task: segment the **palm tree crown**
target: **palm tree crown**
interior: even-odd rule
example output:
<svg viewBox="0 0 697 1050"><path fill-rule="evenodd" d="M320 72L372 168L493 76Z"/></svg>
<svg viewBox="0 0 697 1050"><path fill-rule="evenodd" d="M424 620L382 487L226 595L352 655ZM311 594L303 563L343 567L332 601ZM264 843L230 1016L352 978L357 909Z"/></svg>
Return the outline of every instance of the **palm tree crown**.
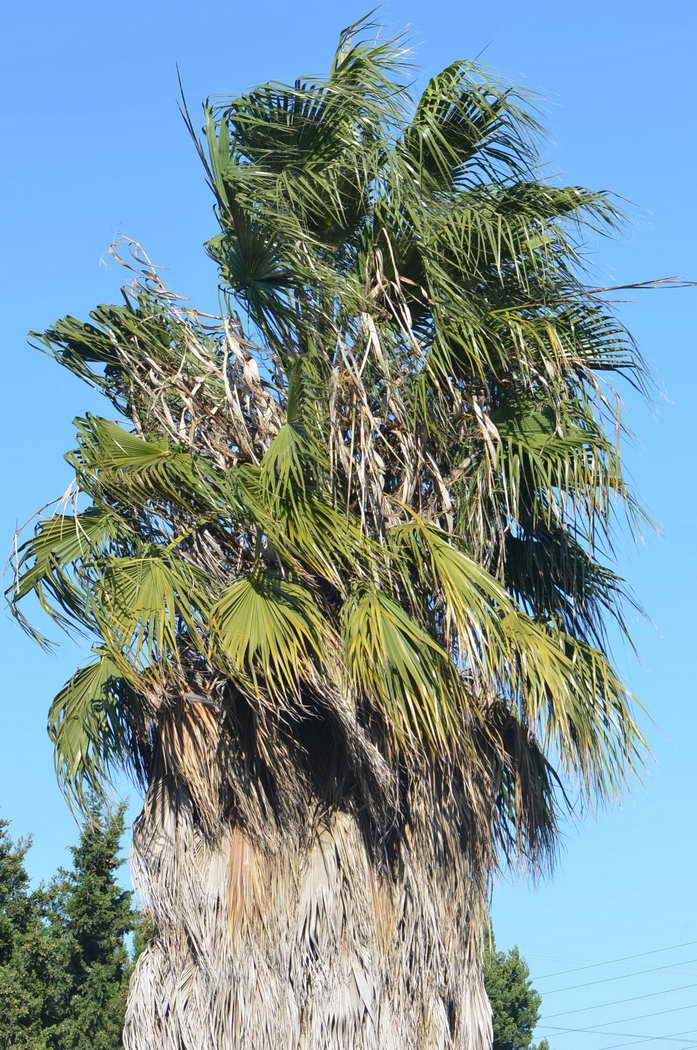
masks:
<svg viewBox="0 0 697 1050"><path fill-rule="evenodd" d="M152 264L134 247L136 278L119 306L100 306L85 323L68 316L40 336L59 362L105 393L126 425L90 415L77 421L75 509L44 520L20 550L13 607L32 591L57 623L87 633L95 656L56 696L49 715L59 777L79 800L119 764L150 785L156 776L185 786L207 837L233 825L264 850L339 812L357 821L377 872L408 871L434 894L443 872L455 871L454 893L483 892L498 857L516 855L544 865L555 842L558 806L571 783L590 799L614 792L643 749L628 696L606 656L608 616L625 632L623 582L606 564L617 509L638 512L621 474L616 403L607 381L618 376L642 386L642 365L631 339L603 298L584 281L579 255L584 229L611 230L619 217L608 194L542 182L535 144L539 128L523 95L494 82L471 63L457 61L431 80L415 105L410 99L401 42L374 43L364 22L343 34L327 78L263 85L231 101L205 105L205 138L197 144L213 194L220 231L206 246L221 274L222 318L199 314L165 288Z"/></svg>

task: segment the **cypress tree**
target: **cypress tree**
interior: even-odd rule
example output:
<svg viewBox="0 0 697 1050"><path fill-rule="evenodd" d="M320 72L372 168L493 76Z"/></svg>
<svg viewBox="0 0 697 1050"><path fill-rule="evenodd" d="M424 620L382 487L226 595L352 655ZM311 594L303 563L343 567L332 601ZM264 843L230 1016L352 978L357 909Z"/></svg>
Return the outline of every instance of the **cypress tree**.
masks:
<svg viewBox="0 0 697 1050"><path fill-rule="evenodd" d="M0 1050L45 1050L47 1026L50 1022L47 990L50 986L51 950L42 918L41 895L31 891L24 859L31 843L29 839L13 842L9 833L9 821L0 820Z"/></svg>
<svg viewBox="0 0 697 1050"><path fill-rule="evenodd" d="M507 952L497 950L492 940L485 954L485 987L492 1007L493 1035L492 1050L549 1050L546 1039L534 1046L532 1039L535 1027L538 1021L542 998L532 985L528 966L516 946Z"/></svg>
<svg viewBox="0 0 697 1050"><path fill-rule="evenodd" d="M117 882L117 871L120 864L119 847L124 828L124 806L112 812L107 811L95 800L91 800L78 845L72 848L73 870L60 872L52 887L53 902L54 958L63 980L63 1017L51 1033L49 1044L52 1050L121 1050L123 1022L131 964L125 937L134 930L135 920L131 893L122 889Z"/></svg>

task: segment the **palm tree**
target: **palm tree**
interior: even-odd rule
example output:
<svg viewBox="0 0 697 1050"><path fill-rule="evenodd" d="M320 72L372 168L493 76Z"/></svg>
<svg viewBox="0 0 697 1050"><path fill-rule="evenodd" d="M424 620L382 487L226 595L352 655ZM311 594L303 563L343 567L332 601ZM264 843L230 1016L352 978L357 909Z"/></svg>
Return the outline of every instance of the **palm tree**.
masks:
<svg viewBox="0 0 697 1050"><path fill-rule="evenodd" d="M42 521L19 551L12 606L30 631L18 604L32 592L59 625L86 633L95 653L56 696L48 716L59 778L78 805L117 768L129 770L146 792L134 833L135 879L153 914L154 931L132 981L125 1038L128 1050L427 1050L483 1047L491 1041L490 1013L482 982L482 942L492 872L512 857L543 868L551 858L566 798L603 798L617 791L644 748L628 696L605 654L608 617L625 632L623 583L606 564L614 516L638 511L621 473L612 377L642 386L642 366L631 339L579 265L584 230L612 230L618 213L607 194L541 182L535 143L539 127L524 97L458 61L431 80L416 104L411 103L402 41L375 42L365 21L344 32L326 78L260 86L236 99L205 106L205 136L198 144L221 231L206 245L221 274L222 317L200 314L168 290L137 244L123 261L134 274L122 305L99 306L86 323L67 316L39 337L58 361L111 399L121 423L90 415L78 420L73 505Z"/></svg>

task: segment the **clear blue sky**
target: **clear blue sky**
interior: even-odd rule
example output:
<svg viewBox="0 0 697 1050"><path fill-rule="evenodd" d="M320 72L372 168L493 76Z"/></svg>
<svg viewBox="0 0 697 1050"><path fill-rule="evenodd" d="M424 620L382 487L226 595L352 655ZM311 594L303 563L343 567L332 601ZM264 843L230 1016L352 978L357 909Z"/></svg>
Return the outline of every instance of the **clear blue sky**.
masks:
<svg viewBox="0 0 697 1050"><path fill-rule="evenodd" d="M65 489L70 473L61 456L73 444L71 418L97 405L93 394L25 344L25 333L69 312L83 317L93 304L115 297L121 276L99 260L116 232L138 237L156 260L170 267L169 281L205 308L215 304L215 275L199 246L213 231L209 195L176 108L176 61L193 107L206 95L232 94L266 78L286 79L323 69L339 28L364 13L359 3L183 3L179 1L53 4L38 0L5 9L0 121L5 160L0 170L3 238L2 265L4 388L0 418L4 465L0 540L8 547L16 521ZM630 423L639 436L626 453L633 477L662 530L635 550L620 542L620 562L653 620L635 624L640 658L618 654L627 678L656 721L649 730L655 758L644 779L618 806L569 830L555 876L533 889L519 875L497 885L493 906L500 945L519 944L537 975L697 939L694 757L697 745L695 719L695 434L697 394L694 346L696 292L646 292L621 307L659 379L657 400L651 408L630 400ZM631 225L619 242L593 245L597 279L606 283L675 275L697 278L695 204L697 7L693 0L591 0L573 5L545 0L469 5L442 0L386 2L380 16L390 28L410 25L417 61L430 73L459 57L479 56L506 78L542 92L549 173L556 179L616 190L634 203ZM75 828L55 784L44 725L47 703L82 656L68 644L51 657L34 648L5 614L0 619L4 694L0 708L0 809L18 832L35 835L30 867L35 878L45 877L62 861ZM644 1044L679 1048L697 1044L697 1008L676 1010L697 1002L697 950L694 946L540 982L547 1015L660 991L648 999L550 1018L548 1024L577 1029L669 1009L671 1013L606 1026L608 1035L548 1032L555 1047L600 1049L636 1037L696 1030L684 1039ZM675 968L608 982L607 977L674 963ZM565 992L555 990L593 980L605 982Z"/></svg>

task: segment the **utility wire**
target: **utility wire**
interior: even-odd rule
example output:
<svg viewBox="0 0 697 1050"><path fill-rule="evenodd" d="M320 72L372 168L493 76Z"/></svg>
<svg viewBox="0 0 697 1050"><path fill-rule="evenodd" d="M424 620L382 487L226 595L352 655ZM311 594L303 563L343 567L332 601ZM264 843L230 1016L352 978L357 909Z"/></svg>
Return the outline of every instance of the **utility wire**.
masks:
<svg viewBox="0 0 697 1050"><path fill-rule="evenodd" d="M627 1025L631 1021L643 1021L647 1017L660 1017L667 1013L678 1013L682 1010L693 1010L697 1007L697 1003L688 1003L688 1006L673 1006L667 1010L652 1010L651 1013L636 1013L630 1017L617 1017L615 1021L603 1021L596 1025L593 1025L593 1029L585 1028L559 1028L555 1025L538 1025L537 1028L556 1028L557 1036L569 1032L584 1032L597 1030L597 1035L614 1035L614 1032L601 1032L599 1029L608 1027L608 1025Z"/></svg>
<svg viewBox="0 0 697 1050"><path fill-rule="evenodd" d="M650 1041L652 1037L644 1037L628 1042L624 1042L617 1044L610 1044L600 1048L600 1050L618 1050L618 1048L623 1047L636 1045L646 1041ZM683 1034L687 1036L695 1030L683 1030L683 1033L672 1033L670 1038ZM683 1050L693 1050L697 1045L693 1042L688 1046L681 1049Z"/></svg>
<svg viewBox="0 0 697 1050"><path fill-rule="evenodd" d="M616 1050L623 1047L634 1046L651 1040L643 1038L642 1039L633 1040L628 1042L624 1042L617 1044L610 1044L598 1049L600 1050ZM697 1044L692 1042L687 1046L683 1046L680 1050L697 1050Z"/></svg>
<svg viewBox="0 0 697 1050"><path fill-rule="evenodd" d="M697 988L697 983L692 983L687 985L658 991L608 1002L585 1007L558 1012L552 1015L547 1014L540 1018L542 1021L557 1017L597 1009L601 1009L607 1007L635 1001L688 989Z"/></svg>
<svg viewBox="0 0 697 1050"><path fill-rule="evenodd" d="M679 1012L684 1010L697 1008L697 1002L683 1006L670 1008L664 1010L646 1013L641 1015L633 1015L632 1017L617 1019L595 1025L593 1029L599 1029L612 1025L628 1023L640 1019L644 1019L664 1015L670 1013ZM586 1029L578 1029L567 1028L558 1030L567 1032L578 1031L589 1031ZM542 1024L538 1026L544 1028L557 1027ZM609 1035L614 1033L598 1033Z"/></svg>
<svg viewBox="0 0 697 1050"><path fill-rule="evenodd" d="M583 983L573 986L569 986L544 992L545 996L562 992L584 988L590 986L624 979L635 976L653 973L671 968L675 968L693 963L697 963L697 957L672 964L667 964L662 966L639 971L635 971L630 973Z"/></svg>
<svg viewBox="0 0 697 1050"><path fill-rule="evenodd" d="M650 1036L649 1039L643 1038L617 1044L610 1044L598 1049L600 1050L617 1050L624 1047L637 1045L650 1040ZM687 1046L683 1046L681 1050L697 1050L697 1045L693 1042Z"/></svg>
<svg viewBox="0 0 697 1050"><path fill-rule="evenodd" d="M608 1036L620 1036L635 1037L641 1041L672 1041L684 1043L691 1041L685 1037L680 1038L676 1035L654 1036L645 1036L641 1037L636 1033L618 1032L612 1033L600 1032L592 1028L555 1028L555 1026L548 1026L542 1025L541 1028L551 1029L558 1033L585 1033ZM697 1029L686 1030L686 1034L693 1035Z"/></svg>
<svg viewBox="0 0 697 1050"><path fill-rule="evenodd" d="M534 977L533 980L536 981L598 967L624 961L628 961L634 959L673 950L678 948L695 945L697 941L690 941L635 954L585 965Z"/></svg>

